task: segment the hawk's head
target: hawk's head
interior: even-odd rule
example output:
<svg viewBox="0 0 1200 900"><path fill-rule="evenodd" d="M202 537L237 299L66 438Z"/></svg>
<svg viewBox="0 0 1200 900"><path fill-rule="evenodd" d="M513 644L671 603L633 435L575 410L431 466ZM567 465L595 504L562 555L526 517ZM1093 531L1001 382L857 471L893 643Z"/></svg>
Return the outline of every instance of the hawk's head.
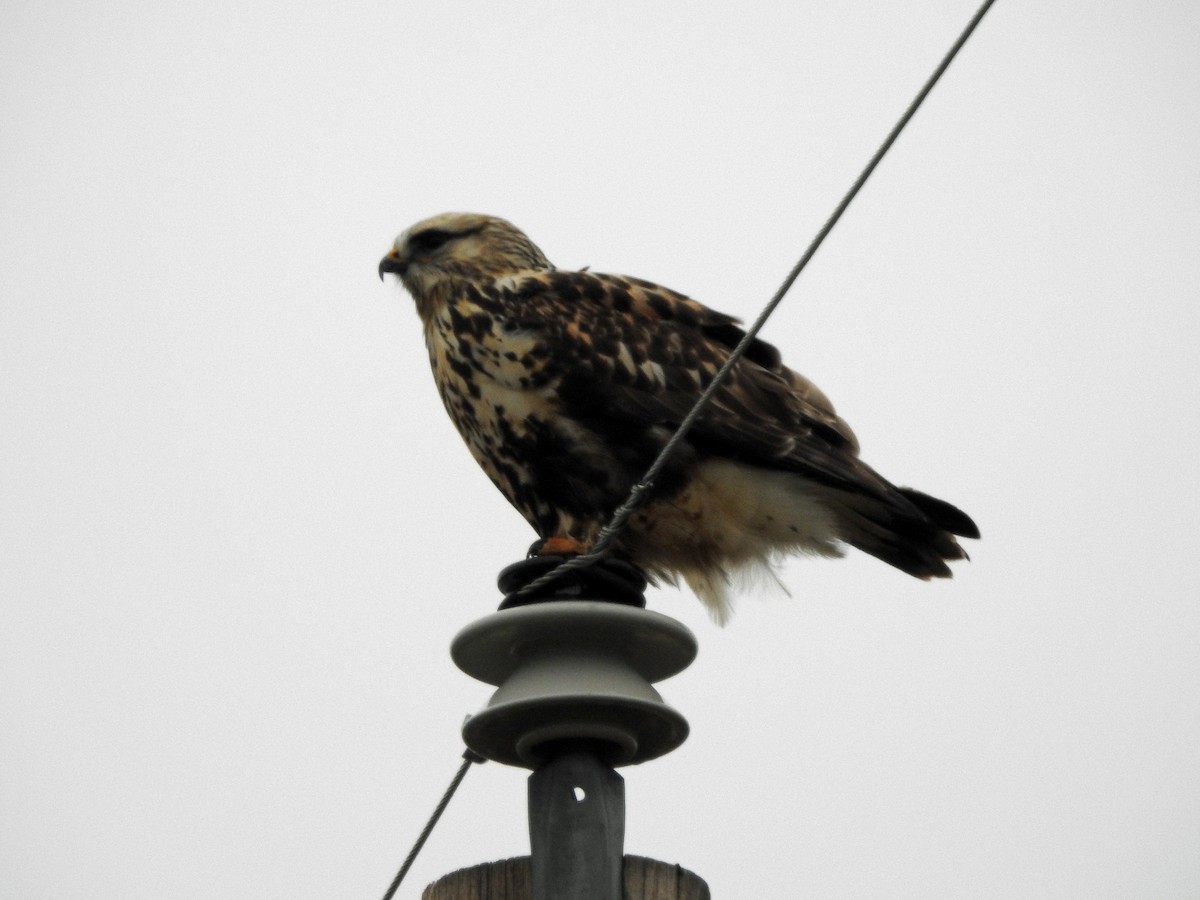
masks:
<svg viewBox="0 0 1200 900"><path fill-rule="evenodd" d="M552 267L540 249L512 224L502 219L481 214L461 213L443 213L415 224L397 237L393 247L380 261L378 269L381 279L386 272L397 274L407 289L419 302L441 283L456 280L482 281L530 270L548 271Z"/></svg>

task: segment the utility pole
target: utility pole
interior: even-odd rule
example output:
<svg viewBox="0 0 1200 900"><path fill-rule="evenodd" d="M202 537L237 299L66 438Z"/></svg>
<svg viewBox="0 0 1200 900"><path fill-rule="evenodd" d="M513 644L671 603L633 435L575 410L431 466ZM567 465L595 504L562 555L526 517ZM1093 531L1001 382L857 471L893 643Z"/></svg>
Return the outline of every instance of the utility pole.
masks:
<svg viewBox="0 0 1200 900"><path fill-rule="evenodd" d="M503 603L499 611L465 627L452 641L451 656L464 673L498 687L486 706L463 725L463 737L469 748L489 760L530 769L528 796L531 857L480 865L448 875L426 888L422 900L709 900L709 890L701 879L681 867L624 854L625 782L615 768L663 756L683 743L689 731L685 717L667 705L652 685L687 668L698 649L692 632L674 619L645 609L645 577L636 568L618 561L604 561L571 573L532 594ZM539 556L510 566L500 574L500 589L509 597L562 560Z"/></svg>

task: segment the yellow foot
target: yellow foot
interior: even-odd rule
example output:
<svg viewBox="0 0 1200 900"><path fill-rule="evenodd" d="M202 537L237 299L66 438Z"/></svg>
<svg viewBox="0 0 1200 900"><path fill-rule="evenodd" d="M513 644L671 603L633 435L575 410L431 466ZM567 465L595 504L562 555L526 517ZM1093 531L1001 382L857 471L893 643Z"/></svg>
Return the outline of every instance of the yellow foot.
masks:
<svg viewBox="0 0 1200 900"><path fill-rule="evenodd" d="M531 546L528 554L530 557L537 556L561 556L578 555L586 552L586 547L578 541L569 537L549 537L536 542Z"/></svg>

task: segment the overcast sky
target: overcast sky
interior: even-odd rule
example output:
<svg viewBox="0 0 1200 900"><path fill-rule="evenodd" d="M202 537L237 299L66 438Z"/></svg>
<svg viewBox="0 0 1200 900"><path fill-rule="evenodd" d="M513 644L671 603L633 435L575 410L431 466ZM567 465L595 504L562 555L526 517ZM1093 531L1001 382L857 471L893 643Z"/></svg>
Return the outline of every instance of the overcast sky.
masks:
<svg viewBox="0 0 1200 900"><path fill-rule="evenodd" d="M590 267L653 279L745 319L755 316L975 8L973 1L751 3L47 3L0 9L0 898L376 898L383 892L458 763L460 724L491 692L453 667L446 648L459 628L496 608L495 573L521 556L534 535L472 462L436 398L410 298L376 279L376 262L403 227L445 209L490 212L518 223L561 268ZM764 336L829 394L882 474L961 504L985 534L951 582L919 583L862 554L787 566L789 597L745 595L730 626L719 630L686 591L651 590L650 608L680 618L700 639L698 662L660 689L693 726L688 743L664 759L627 769L627 851L685 865L707 879L716 898L1200 897L1200 474L1200 252L1200 5L1177 0L1131 4L1000 0L769 324ZM527 852L523 771L491 764L473 769L400 896L456 868Z"/></svg>

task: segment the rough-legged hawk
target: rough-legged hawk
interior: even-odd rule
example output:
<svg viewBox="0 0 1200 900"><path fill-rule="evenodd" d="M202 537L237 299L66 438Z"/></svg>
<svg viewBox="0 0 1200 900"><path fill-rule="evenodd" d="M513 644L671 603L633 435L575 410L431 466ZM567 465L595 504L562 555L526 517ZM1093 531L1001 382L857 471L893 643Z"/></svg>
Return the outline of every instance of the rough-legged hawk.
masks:
<svg viewBox="0 0 1200 900"><path fill-rule="evenodd" d="M577 552L591 544L742 336L737 321L676 292L636 278L556 269L526 236L507 221L486 215L450 213L424 220L402 233L379 265L379 274L396 273L416 301L437 386L446 408L480 466L539 534L542 553ZM664 471L649 502L633 516L613 551L658 579L683 578L720 621L729 615L731 575L794 552L837 556L848 543L918 578L948 577L947 561L966 557L954 536L979 537L973 521L959 509L921 492L892 485L859 459L857 439L822 392L804 377L784 366L775 348L757 340L731 373Z"/></svg>

